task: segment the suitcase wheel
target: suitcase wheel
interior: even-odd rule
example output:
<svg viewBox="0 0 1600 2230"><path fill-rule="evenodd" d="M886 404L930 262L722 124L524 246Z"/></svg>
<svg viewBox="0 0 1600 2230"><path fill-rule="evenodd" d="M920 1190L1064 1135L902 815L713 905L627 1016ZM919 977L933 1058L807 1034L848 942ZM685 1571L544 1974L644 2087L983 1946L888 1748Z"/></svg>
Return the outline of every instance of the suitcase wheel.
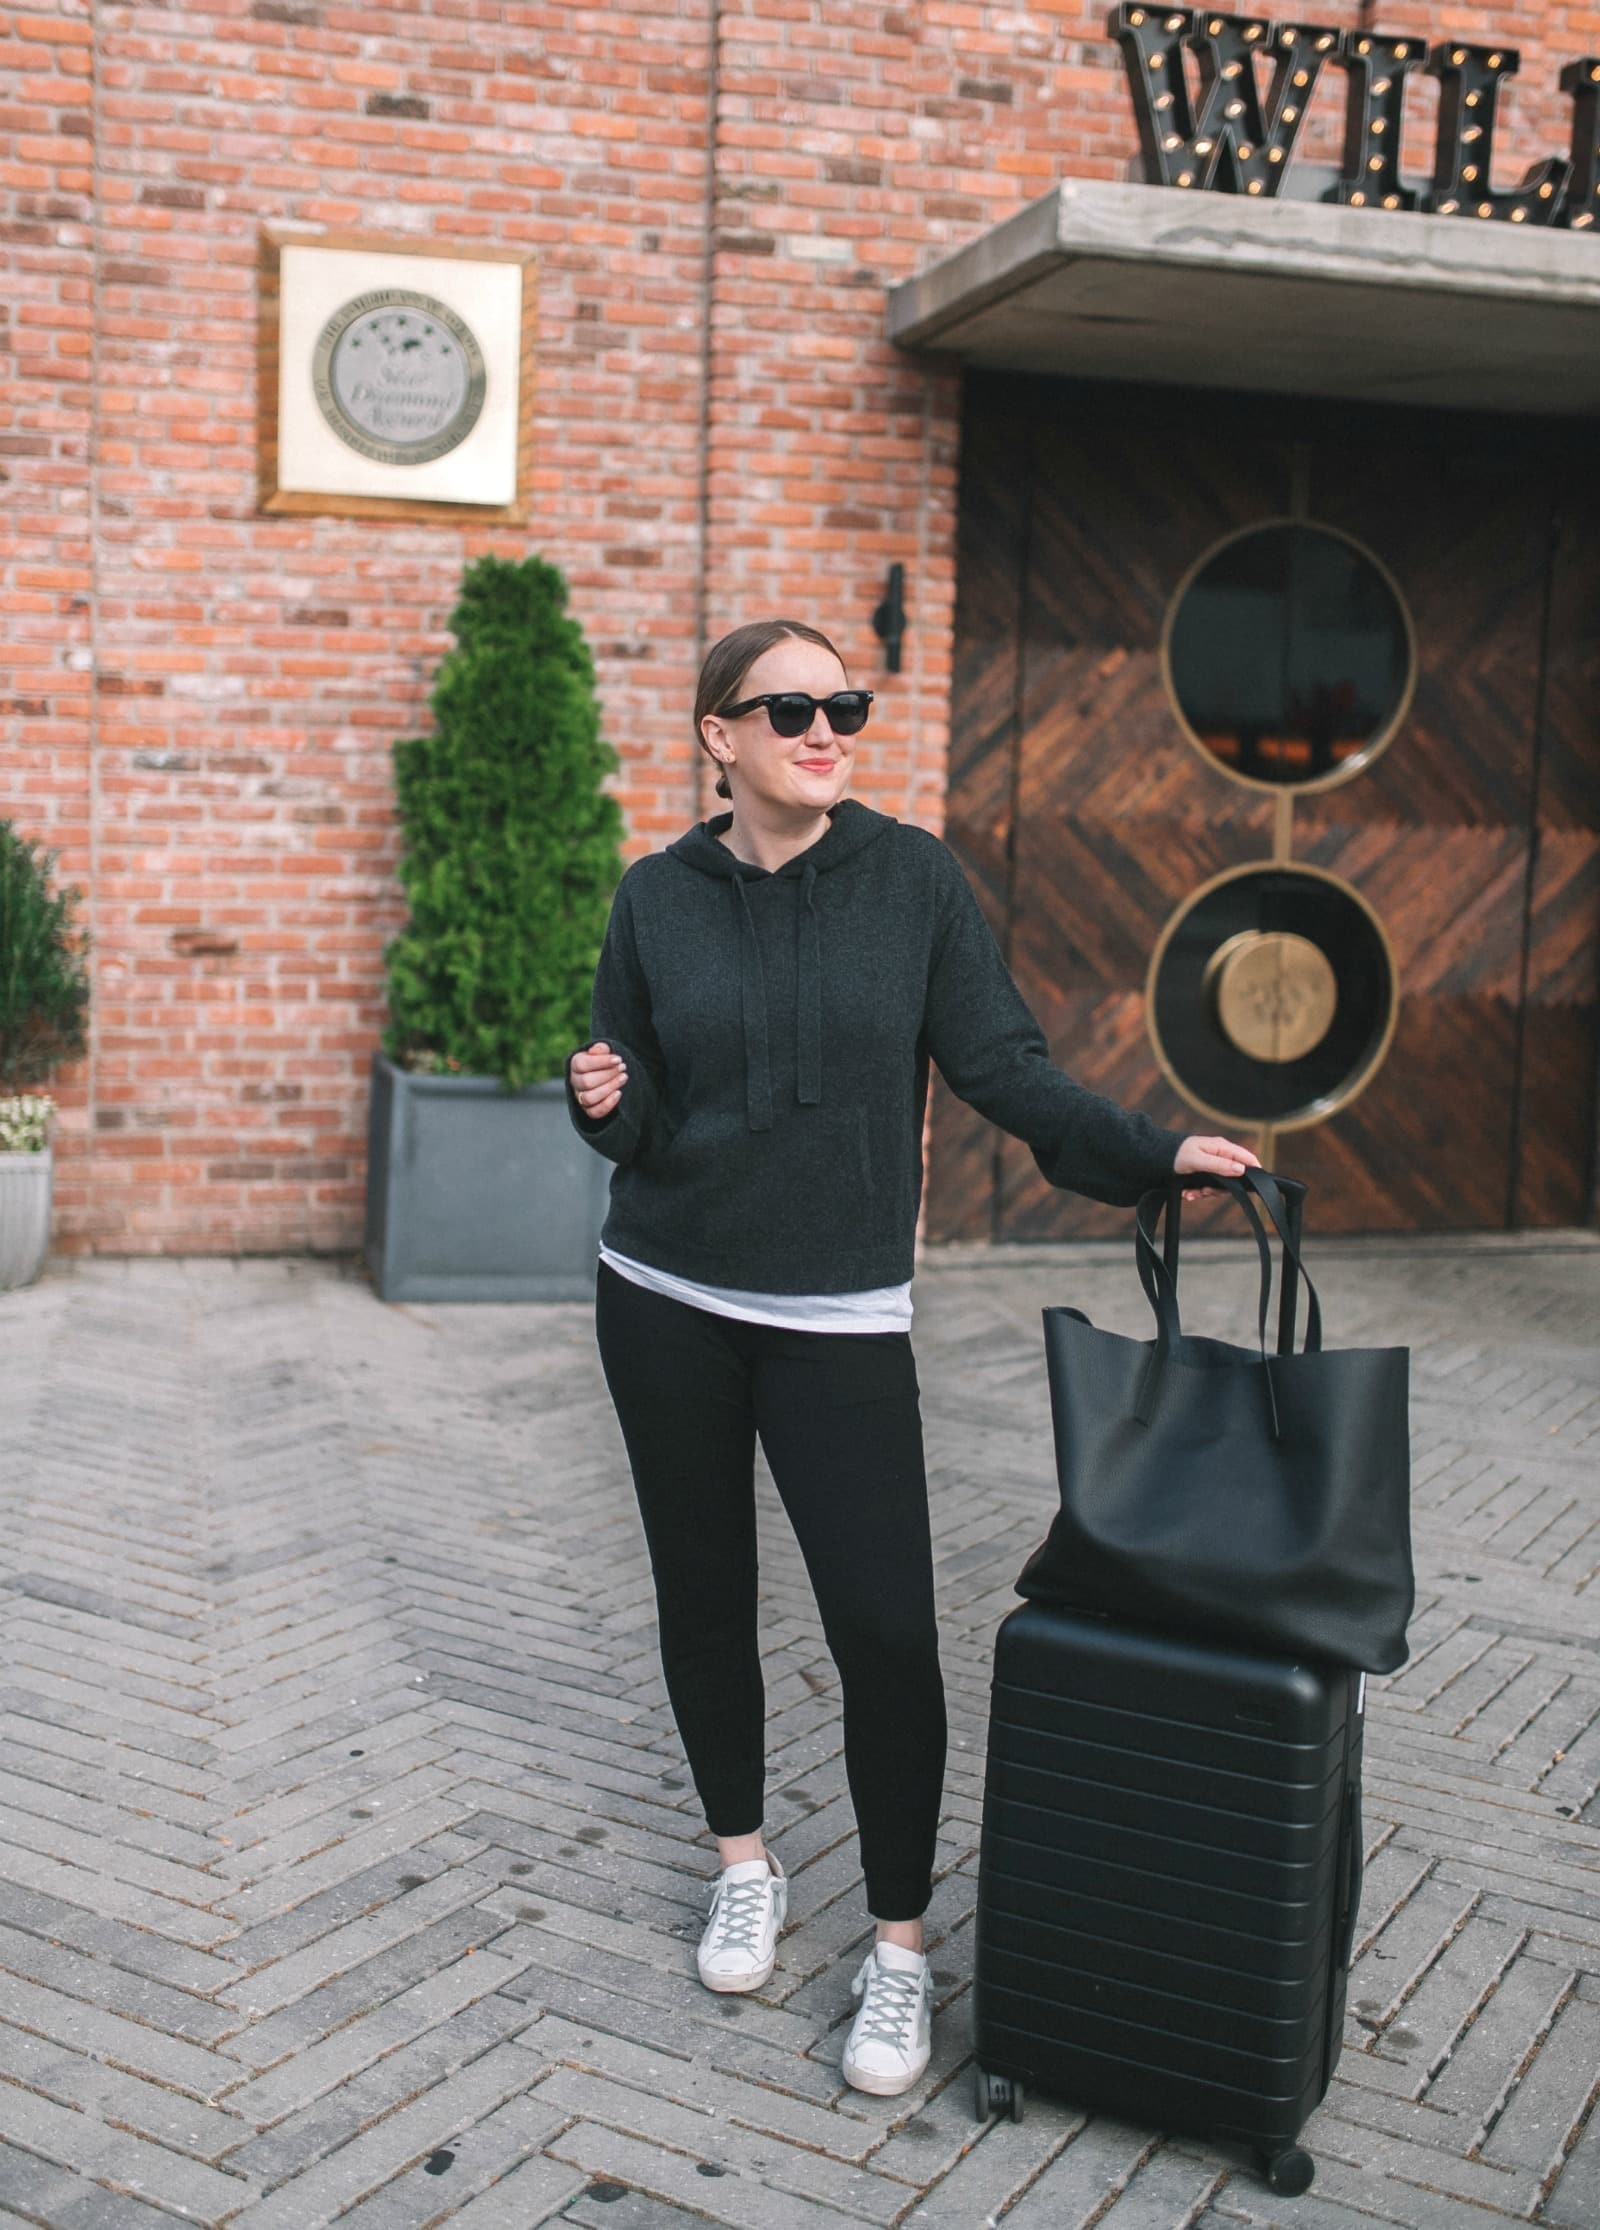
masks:
<svg viewBox="0 0 1600 2230"><path fill-rule="evenodd" d="M1304 2193L1314 2181L1315 2165L1311 2155L1299 2147L1290 2147L1275 2154L1260 2156L1261 2170L1270 2189L1276 2195L1290 2197Z"/></svg>
<svg viewBox="0 0 1600 2230"><path fill-rule="evenodd" d="M975 2108L978 2119L986 2121L993 2116L1008 2116L1015 2123L1024 2119L1024 2090L1022 2085L1009 2077L993 2074L977 2065L974 2071Z"/></svg>

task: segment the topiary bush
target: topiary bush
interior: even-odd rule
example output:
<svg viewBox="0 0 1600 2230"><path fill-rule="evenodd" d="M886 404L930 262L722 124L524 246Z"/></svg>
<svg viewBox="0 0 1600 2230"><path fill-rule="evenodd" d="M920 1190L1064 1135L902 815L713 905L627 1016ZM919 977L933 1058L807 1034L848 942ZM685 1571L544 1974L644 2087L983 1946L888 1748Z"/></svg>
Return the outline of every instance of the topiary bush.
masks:
<svg viewBox="0 0 1600 2230"><path fill-rule="evenodd" d="M0 1092L13 1097L25 1086L41 1081L54 1066L85 1052L85 1020L90 993L86 956L88 941L76 918L82 895L74 886L52 887L57 854L22 836L11 823L0 819Z"/></svg>
<svg viewBox="0 0 1600 2230"><path fill-rule="evenodd" d="M559 570L537 557L516 563L488 556L469 566L451 624L458 646L444 657L432 696L434 732L396 744L395 761L402 848L399 872L411 918L387 950L389 1021L383 1048L409 1068L498 1076L513 1088L558 1075L571 1048L588 1035L590 984L621 869L621 811L601 783L619 762L601 737L592 660L579 624L566 614L567 586Z"/></svg>

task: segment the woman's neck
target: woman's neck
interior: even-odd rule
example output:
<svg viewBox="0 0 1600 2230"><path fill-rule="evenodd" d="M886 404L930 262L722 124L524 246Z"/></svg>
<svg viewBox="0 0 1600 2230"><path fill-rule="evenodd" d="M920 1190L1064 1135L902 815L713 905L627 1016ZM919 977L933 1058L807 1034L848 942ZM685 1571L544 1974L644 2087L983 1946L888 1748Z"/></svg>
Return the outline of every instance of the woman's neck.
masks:
<svg viewBox="0 0 1600 2230"><path fill-rule="evenodd" d="M820 840L830 826L830 815L825 812L809 816L798 828L790 819L768 821L735 803L730 826L718 839L740 860L773 873Z"/></svg>

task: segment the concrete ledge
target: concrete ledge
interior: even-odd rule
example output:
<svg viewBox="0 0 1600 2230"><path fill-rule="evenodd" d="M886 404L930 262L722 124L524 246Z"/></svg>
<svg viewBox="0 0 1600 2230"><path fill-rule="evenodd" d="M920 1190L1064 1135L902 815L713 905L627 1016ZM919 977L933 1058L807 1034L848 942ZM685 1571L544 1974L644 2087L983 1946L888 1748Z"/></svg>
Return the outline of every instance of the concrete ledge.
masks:
<svg viewBox="0 0 1600 2230"><path fill-rule="evenodd" d="M1048 195L889 294L889 335L898 344L995 368L1529 413L1579 415L1600 408L1600 237L1482 221L1352 209L1297 200L1268 202L1106 181L1066 180Z"/></svg>

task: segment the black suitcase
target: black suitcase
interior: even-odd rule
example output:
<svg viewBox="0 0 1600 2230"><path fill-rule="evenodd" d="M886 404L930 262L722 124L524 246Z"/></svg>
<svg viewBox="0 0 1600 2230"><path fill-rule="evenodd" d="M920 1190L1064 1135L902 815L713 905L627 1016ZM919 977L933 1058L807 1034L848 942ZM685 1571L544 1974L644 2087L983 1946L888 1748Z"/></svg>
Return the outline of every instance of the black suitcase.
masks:
<svg viewBox="0 0 1600 2230"><path fill-rule="evenodd" d="M997 1634L976 1926L974 2007L978 2113L1019 2112L1027 2085L1143 2123L1251 2146L1275 2192L1303 2192L1315 2170L1295 2141L1337 2064L1361 1870L1360 1778L1363 1676L1340 1668L1288 1662L1029 1603L1009 1614Z"/></svg>

